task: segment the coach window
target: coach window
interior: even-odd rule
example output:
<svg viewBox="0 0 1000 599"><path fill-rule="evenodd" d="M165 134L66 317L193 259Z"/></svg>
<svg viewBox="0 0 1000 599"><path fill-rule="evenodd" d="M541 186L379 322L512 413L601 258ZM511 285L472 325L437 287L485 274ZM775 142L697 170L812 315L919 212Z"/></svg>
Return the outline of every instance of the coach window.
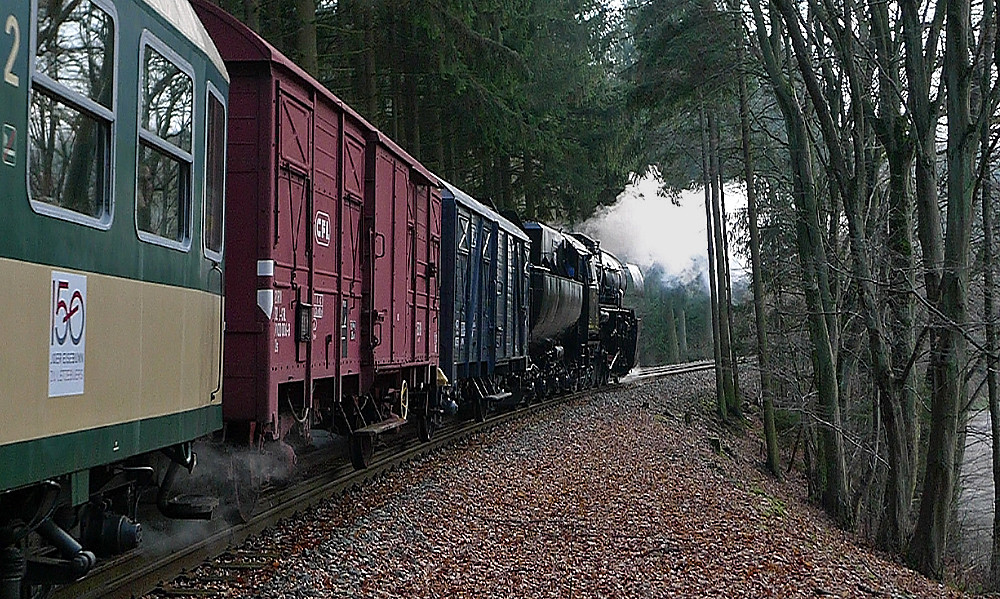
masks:
<svg viewBox="0 0 1000 599"><path fill-rule="evenodd" d="M32 207L36 212L100 228L110 227L113 138L112 132L115 123L116 29L114 6L103 0L47 0L38 3L36 26L34 31L35 49L29 116L28 186Z"/></svg>
<svg viewBox="0 0 1000 599"><path fill-rule="evenodd" d="M140 57L140 92L137 164L136 222L140 238L146 241L185 251L190 245L192 182L192 138L194 107L194 90L192 70L183 60L147 31L143 35Z"/></svg>
<svg viewBox="0 0 1000 599"><path fill-rule="evenodd" d="M209 83L206 113L206 157L204 227L204 247L206 256L217 262L221 260L223 243L225 179L226 171L226 108L221 94Z"/></svg>

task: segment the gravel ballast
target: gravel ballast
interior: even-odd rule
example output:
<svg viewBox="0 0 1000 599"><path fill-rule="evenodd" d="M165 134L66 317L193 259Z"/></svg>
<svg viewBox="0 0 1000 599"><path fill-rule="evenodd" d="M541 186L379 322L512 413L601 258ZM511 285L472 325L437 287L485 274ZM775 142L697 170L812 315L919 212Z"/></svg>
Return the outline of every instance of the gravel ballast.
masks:
<svg viewBox="0 0 1000 599"><path fill-rule="evenodd" d="M343 495L261 534L226 558L241 568L203 567L170 587L186 586L223 597L521 598L526 597L955 597L962 596L856 544L853 536L835 529L819 510L803 501L797 480L779 485L760 470L761 450L755 431L743 437L721 432L711 415L713 373L708 370L600 392L538 416L495 427Z"/></svg>

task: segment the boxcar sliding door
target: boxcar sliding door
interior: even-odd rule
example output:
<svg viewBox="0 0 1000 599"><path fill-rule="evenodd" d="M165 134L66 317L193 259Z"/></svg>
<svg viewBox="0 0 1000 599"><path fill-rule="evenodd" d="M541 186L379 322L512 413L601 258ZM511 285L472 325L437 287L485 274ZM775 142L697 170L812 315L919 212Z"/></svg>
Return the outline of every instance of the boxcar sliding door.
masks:
<svg viewBox="0 0 1000 599"><path fill-rule="evenodd" d="M310 272L310 249L313 221L312 208L313 108L307 100L295 96L287 90L279 88L277 107L277 169L275 219L275 314L272 320L275 331L275 350L280 364L304 363L309 359L307 352L309 343L299 343L296 337L295 311L299 302L311 304L313 294Z"/></svg>

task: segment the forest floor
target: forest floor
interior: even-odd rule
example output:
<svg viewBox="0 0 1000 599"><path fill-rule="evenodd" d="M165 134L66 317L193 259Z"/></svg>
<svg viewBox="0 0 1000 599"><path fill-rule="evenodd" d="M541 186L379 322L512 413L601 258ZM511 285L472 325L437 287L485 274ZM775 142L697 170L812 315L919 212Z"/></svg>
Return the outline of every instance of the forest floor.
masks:
<svg viewBox="0 0 1000 599"><path fill-rule="evenodd" d="M448 597L452 598L843 597L962 597L962 592L929 580L861 544L856 536L837 529L821 510L805 500L805 483L794 475L781 484L762 471L763 447L755 433L734 433L721 428L712 411L711 371L607 390L536 417L496 427L335 498L248 541L246 549L275 556L271 564L213 590L218 597ZM199 581L198 571L188 574L188 581Z"/></svg>

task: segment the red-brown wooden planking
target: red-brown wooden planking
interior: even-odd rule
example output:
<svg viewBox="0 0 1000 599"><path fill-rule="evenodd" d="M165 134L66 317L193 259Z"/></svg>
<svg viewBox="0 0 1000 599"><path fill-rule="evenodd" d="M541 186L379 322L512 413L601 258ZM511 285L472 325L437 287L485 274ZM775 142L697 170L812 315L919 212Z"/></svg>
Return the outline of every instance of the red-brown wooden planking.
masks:
<svg viewBox="0 0 1000 599"><path fill-rule="evenodd" d="M279 435L279 387L297 383L309 402L308 389L321 389L336 401L341 393L379 393L408 379L411 384L430 381L437 362L438 302L436 276L441 227L439 182L429 171L261 37L214 5L197 0L192 4L221 52L230 74L226 228L226 316L224 414L228 422L248 423L251 433ZM297 341L296 311L300 304L312 304L311 341Z"/></svg>

